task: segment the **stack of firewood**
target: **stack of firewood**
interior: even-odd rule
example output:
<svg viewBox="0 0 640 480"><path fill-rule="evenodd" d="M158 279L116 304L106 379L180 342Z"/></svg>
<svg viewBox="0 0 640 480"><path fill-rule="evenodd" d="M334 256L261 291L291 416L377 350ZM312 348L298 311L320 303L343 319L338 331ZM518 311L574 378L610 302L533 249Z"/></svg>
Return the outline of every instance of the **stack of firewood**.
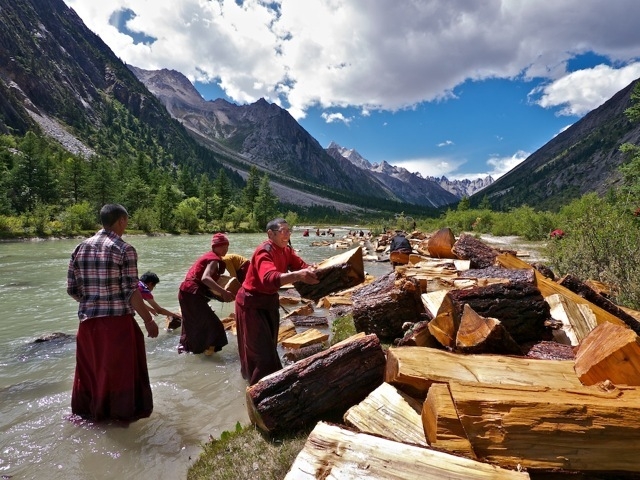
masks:
<svg viewBox="0 0 640 480"><path fill-rule="evenodd" d="M449 246L452 253L401 267L389 275L355 289L350 285L351 310L358 335L300 360L247 388L247 403L252 422L266 432L275 433L316 425L286 478L528 478L551 474L573 478L640 478L640 457L635 451L640 435L640 351L638 313L617 306L592 286L573 277L549 278L510 252L497 251L471 236L463 235ZM392 344L385 352L381 341Z"/></svg>

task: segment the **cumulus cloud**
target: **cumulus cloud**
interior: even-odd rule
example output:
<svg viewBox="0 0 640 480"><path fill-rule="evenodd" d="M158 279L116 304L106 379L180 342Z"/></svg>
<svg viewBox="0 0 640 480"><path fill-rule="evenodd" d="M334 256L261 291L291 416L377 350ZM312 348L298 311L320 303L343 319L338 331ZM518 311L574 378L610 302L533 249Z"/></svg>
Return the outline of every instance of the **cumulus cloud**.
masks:
<svg viewBox="0 0 640 480"><path fill-rule="evenodd" d="M453 90L465 81L493 78L544 78L550 83L532 94L543 108L561 104L565 114L580 114L593 108L638 76L638 65L623 66L637 57L640 46L640 31L637 27L640 5L638 1L565 0L557 2L523 2L519 0L498 0L471 2L464 0L425 0L418 2L399 2L395 0L281 0L269 3L263 0L215 0L111 0L105 3L93 0L64 0L125 62L146 69L170 68L182 72L193 81L217 83L235 103L250 103L261 97L287 108L294 117L302 118L310 107L331 108L355 107L364 112L412 108L416 104L453 97ZM622 68L603 67L567 75L567 62L575 56L592 50ZM130 12L125 29L151 40L142 42L119 30L112 18L122 12Z"/></svg>
<svg viewBox="0 0 640 480"><path fill-rule="evenodd" d="M321 114L321 116L325 121L327 123L343 122L345 125L347 125L354 119L351 117L346 117L341 113L326 113L326 112Z"/></svg>

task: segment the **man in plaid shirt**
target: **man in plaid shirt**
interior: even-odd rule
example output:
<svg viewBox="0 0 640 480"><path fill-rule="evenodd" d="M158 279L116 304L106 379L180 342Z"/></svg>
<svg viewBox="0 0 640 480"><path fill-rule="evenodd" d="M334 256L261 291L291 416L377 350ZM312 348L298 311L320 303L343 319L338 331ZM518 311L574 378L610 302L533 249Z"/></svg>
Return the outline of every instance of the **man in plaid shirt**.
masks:
<svg viewBox="0 0 640 480"><path fill-rule="evenodd" d="M121 238L128 224L128 213L122 205L108 204L101 209L100 217L103 228L92 237L79 244L72 253L67 276L67 293L79 302L78 314L80 322L77 336L76 367L71 403L73 414L96 421L112 419L127 422L150 416L153 408L152 396L148 373L143 333L134 318L134 310L142 317L149 337L155 338L158 334L158 327L144 303L138 288L137 251Z"/></svg>

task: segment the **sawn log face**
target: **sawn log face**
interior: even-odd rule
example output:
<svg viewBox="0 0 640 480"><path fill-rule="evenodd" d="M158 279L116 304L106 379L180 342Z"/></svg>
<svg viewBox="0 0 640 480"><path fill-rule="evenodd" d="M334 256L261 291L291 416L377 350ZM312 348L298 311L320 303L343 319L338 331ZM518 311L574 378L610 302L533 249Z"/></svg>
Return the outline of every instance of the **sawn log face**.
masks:
<svg viewBox="0 0 640 480"><path fill-rule="evenodd" d="M256 425L266 432L284 431L295 431L325 416L343 415L348 408L361 401L382 383L386 360L378 338L374 335L367 335L356 338L348 339L335 345L330 348L267 376L254 385L247 388L246 396L250 420Z"/></svg>

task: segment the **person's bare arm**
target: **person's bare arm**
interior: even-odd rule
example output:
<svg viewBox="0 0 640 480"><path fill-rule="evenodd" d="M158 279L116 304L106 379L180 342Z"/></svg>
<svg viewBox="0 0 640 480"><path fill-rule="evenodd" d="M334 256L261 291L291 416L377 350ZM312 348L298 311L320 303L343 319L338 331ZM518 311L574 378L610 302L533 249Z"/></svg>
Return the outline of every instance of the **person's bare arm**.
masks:
<svg viewBox="0 0 640 480"><path fill-rule="evenodd" d="M132 294L130 299L130 303L134 309L140 316L143 319L145 327L150 338L154 338L158 336L159 331L157 323L154 320L145 303L139 290L135 289Z"/></svg>
<svg viewBox="0 0 640 480"><path fill-rule="evenodd" d="M314 266L309 266L309 267L296 271L292 272L288 272L281 275L280 278L281 285L285 285L290 283L299 282L310 284L315 284L320 283L316 276Z"/></svg>
<svg viewBox="0 0 640 480"><path fill-rule="evenodd" d="M218 269L217 262L209 262L204 272L202 277L202 281L211 291L225 302L230 302L235 299L235 295L231 292L225 289L221 286L212 278L216 274Z"/></svg>
<svg viewBox="0 0 640 480"><path fill-rule="evenodd" d="M178 314L170 311L160 306L155 300L156 299L149 299L145 301L150 305L150 308L152 308L156 315L159 314L163 314L170 317L177 317L181 318L181 315Z"/></svg>

